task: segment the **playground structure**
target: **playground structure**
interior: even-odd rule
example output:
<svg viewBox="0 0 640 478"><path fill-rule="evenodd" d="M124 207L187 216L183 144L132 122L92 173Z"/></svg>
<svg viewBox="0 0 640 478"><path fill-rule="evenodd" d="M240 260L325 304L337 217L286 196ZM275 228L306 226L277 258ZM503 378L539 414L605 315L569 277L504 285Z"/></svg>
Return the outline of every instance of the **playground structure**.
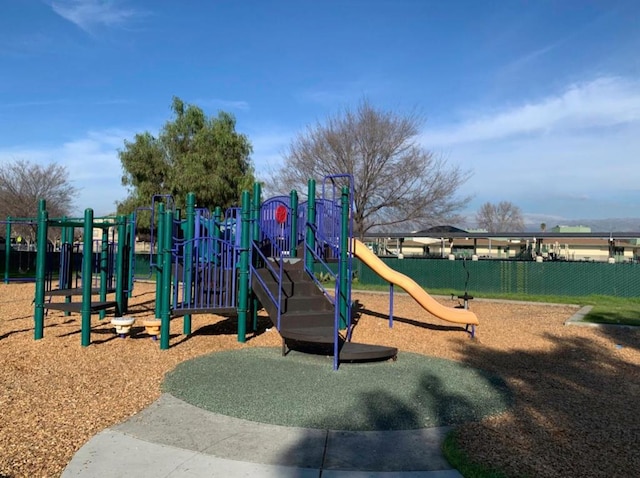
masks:
<svg viewBox="0 0 640 478"><path fill-rule="evenodd" d="M397 348L351 342L352 320L351 282L355 256L391 285L389 327L393 326L393 286L397 285L407 291L425 310L442 319L471 328L472 337L479 320L471 311L441 306L410 278L389 268L362 243L352 238L352 178L346 174L324 177L319 195L314 180L308 182L307 201L299 203L296 191L262 201L260 184L254 185L252 197L247 190L242 193L241 207L213 211L196 207L194 194L187 195L184 219L169 196L152 202L151 234L158 252L150 261L156 276L155 320L145 321L146 330L157 329L161 350L170 348L170 320L182 318L184 336L192 333L192 314L213 314L237 320L237 340L246 341L248 327L256 330L259 310L263 308L282 337L282 354L292 349L333 356L334 370L343 361L363 361L396 358ZM54 309L82 314L81 344L90 345L91 315L112 310L118 319L127 312L127 296L133 289L133 255L131 245L135 238L135 215L94 220L92 210L87 209L83 220L49 219L42 200L38 218L38 245L35 306L35 339L42 339L45 309ZM46 268L47 231L49 227L62 227L58 289L52 288L51 271ZM74 283L72 244L73 228L83 227L81 271L75 273ZM317 276L330 276L336 286L329 291ZM92 243L93 231L102 229L102 240ZM108 231L116 229L118 235L109 239ZM65 297L65 302L51 301L55 297ZM80 303L70 300L77 295L81 296ZM115 294L114 300L107 300L108 294Z"/></svg>
<svg viewBox="0 0 640 478"><path fill-rule="evenodd" d="M44 318L47 310L53 309L62 311L66 314L81 313L81 345L86 346L90 345L91 315L98 312L103 319L107 311L113 311L117 318L127 311L128 295L132 292L133 277L129 272L133 256L130 245L132 240L133 232L131 219L124 216L112 218L94 218L92 209L85 209L84 219L49 218L45 200L40 200L37 222L37 242L34 309L34 338L38 340L44 337ZM57 271L57 287L54 287L54 272L51 260L55 252L52 245L48 240L49 229L55 227L61 228L61 242L59 250L59 267ZM74 231L77 227L83 229L83 241L80 246L73 243ZM94 228L102 231L101 239L94 244L93 235ZM81 301L72 301L74 296L81 296ZM64 297L64 303L52 299ZM117 231L117 235L108 236L110 231ZM107 301L109 295L114 296Z"/></svg>
<svg viewBox="0 0 640 478"><path fill-rule="evenodd" d="M29 282L35 280L35 260L33 260L34 253L31 246L27 241L23 241L21 235L25 233L24 229L34 229L38 221L34 218L20 218L8 217L0 222L4 227L4 237L5 239L3 255L4 263L4 270L3 279L5 284L12 282ZM18 230L19 235L14 245L12 242L13 233Z"/></svg>
<svg viewBox="0 0 640 478"><path fill-rule="evenodd" d="M187 196L185 220L174 211L160 208L157 227L158 251L163 251L156 264L157 278L156 316L160 321L160 348L169 348L169 327L171 319L183 317L183 334L191 334L191 314L207 313L236 318L238 342L245 342L249 322L256 328L258 309L263 307L282 338L283 354L292 349L333 355L335 369L341 361L361 361L394 358L398 350L392 347L355 343L351 341L352 325L351 279L353 272L353 258L357 256L391 285L390 327L393 319L393 286L397 285L406 290L427 311L444 320L470 327L472 336L479 319L471 311L441 306L410 278L389 269L362 244L352 238L352 179L345 175L324 177L320 194L316 195L316 181L309 180L307 200L299 205L297 191L262 201L260 185L254 185L252 200L248 191L243 192L241 208L230 208L224 215L219 208L212 212L195 207L195 197L191 194ZM335 288L328 291L317 277L318 272L334 278Z"/></svg>

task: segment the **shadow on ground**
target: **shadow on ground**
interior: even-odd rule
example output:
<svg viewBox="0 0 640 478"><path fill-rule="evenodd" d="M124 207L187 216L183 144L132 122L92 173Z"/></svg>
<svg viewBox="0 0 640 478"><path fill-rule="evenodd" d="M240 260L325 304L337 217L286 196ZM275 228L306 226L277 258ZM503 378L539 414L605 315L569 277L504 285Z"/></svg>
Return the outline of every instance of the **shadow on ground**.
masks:
<svg viewBox="0 0 640 478"><path fill-rule="evenodd" d="M457 431L457 439L460 446L484 465L497 466L511 476L555 477L560 476L630 476L640 469L640 450L634 444L640 441L640 416L637 412L637 402L640 395L640 367L636 359L625 353L625 348L637 350L640 343L640 331L602 329L595 333L610 339L606 341L578 337L562 338L549 335L545 337L551 347L546 351L514 351L506 352L484 349L479 345L462 350L465 363L472 367L481 367L502 376L513 390L516 399L513 411L497 419L464 425Z"/></svg>

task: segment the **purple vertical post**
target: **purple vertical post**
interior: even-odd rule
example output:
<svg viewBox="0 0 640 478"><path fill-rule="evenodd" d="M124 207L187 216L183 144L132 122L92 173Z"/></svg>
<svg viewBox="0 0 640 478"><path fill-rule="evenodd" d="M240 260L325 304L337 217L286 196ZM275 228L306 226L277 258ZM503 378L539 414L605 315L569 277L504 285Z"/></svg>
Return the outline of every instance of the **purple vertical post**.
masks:
<svg viewBox="0 0 640 478"><path fill-rule="evenodd" d="M393 310L394 292L394 288L393 283L390 283L390 302L389 323L389 327L392 328L393 326Z"/></svg>

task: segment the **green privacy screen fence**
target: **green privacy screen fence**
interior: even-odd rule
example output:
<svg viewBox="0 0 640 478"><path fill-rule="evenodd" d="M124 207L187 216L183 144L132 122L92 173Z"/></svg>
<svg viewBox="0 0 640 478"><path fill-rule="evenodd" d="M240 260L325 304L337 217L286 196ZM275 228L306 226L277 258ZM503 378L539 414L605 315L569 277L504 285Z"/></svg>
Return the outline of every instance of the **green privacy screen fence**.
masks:
<svg viewBox="0 0 640 478"><path fill-rule="evenodd" d="M640 263L620 263L612 264L596 262L530 262L490 260L473 261L469 260L425 259L407 259L381 258L389 267L412 278L427 291L438 289L452 290L461 293L465 290L465 282L469 271L468 291L475 294L489 293L508 294L585 296L594 294L623 297L640 297ZM354 272L360 284L386 285L386 282L358 260L354 258ZM135 272L136 277L141 279L150 277L149 255L136 254Z"/></svg>
<svg viewBox="0 0 640 478"><path fill-rule="evenodd" d="M450 289L462 293L465 289L465 281L469 272L468 291L476 294L489 293L543 295L585 296L594 294L623 297L640 297L640 264L634 263L568 262L529 262L490 260L481 261L434 259L392 259L381 259L391 268L412 278L426 290L433 289ZM387 283L365 265L356 260L354 266L359 282L363 284L382 285Z"/></svg>

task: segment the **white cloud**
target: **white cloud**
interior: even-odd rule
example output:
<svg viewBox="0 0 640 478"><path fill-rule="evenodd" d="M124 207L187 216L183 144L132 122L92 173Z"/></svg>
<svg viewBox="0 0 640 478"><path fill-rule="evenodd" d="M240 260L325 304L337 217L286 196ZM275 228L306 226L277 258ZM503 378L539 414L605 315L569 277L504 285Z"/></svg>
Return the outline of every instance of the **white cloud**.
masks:
<svg viewBox="0 0 640 478"><path fill-rule="evenodd" d="M79 189L79 194L75 204L77 214L87 208L93 208L97 216L115 212L115 202L124 199L127 193L121 183L122 167L116 151L124 146L124 139L132 137L132 134L120 130L90 131L84 137L49 147L30 148L26 147L15 147L8 149L0 149L0 162L5 162L19 160L25 160L33 163L46 165L52 163L56 163L64 166L68 169L70 183Z"/></svg>
<svg viewBox="0 0 640 478"><path fill-rule="evenodd" d="M271 174L281 166L283 162L282 155L294 136L293 134L281 131L274 131L265 130L247 134L253 146L253 154L252 156L257 175L261 177Z"/></svg>
<svg viewBox="0 0 640 478"><path fill-rule="evenodd" d="M73 23L83 30L90 32L94 26L117 27L124 26L141 12L132 9L121 7L117 1L113 0L60 0L51 2L51 7L56 14Z"/></svg>
<svg viewBox="0 0 640 478"><path fill-rule="evenodd" d="M586 83L572 85L560 94L544 98L539 101L500 111L478 114L458 125L426 130L423 136L423 143L432 146L446 146L455 144L502 139L520 135L561 133L599 127L609 127L627 123L640 121L640 82L614 77L602 77Z"/></svg>
<svg viewBox="0 0 640 478"><path fill-rule="evenodd" d="M477 209L482 202L508 200L521 207L525 213L581 218L637 216L636 206L640 181L640 169L636 166L640 155L640 82L616 78L601 78L590 82L571 86L561 94L518 107L472 117L462 123L425 131L421 139L426 148L438 152L445 151L449 161L475 173L465 187L465 193L476 195L468 210Z"/></svg>
<svg viewBox="0 0 640 478"><path fill-rule="evenodd" d="M80 214L86 208L93 208L97 216L115 212L115 202L123 200L127 195L127 190L121 185L122 167L116 151L124 147L124 140L133 138L134 132L115 129L109 129L98 131L89 131L83 136L58 145L37 147L16 147L0 149L0 162L4 163L9 161L22 160L44 165L52 163L62 164L68 169L70 182L80 190L76 204L76 213ZM282 163L282 153L290 141L293 135L275 128L266 128L248 133L254 149L253 160L258 176L264 178L278 169Z"/></svg>

